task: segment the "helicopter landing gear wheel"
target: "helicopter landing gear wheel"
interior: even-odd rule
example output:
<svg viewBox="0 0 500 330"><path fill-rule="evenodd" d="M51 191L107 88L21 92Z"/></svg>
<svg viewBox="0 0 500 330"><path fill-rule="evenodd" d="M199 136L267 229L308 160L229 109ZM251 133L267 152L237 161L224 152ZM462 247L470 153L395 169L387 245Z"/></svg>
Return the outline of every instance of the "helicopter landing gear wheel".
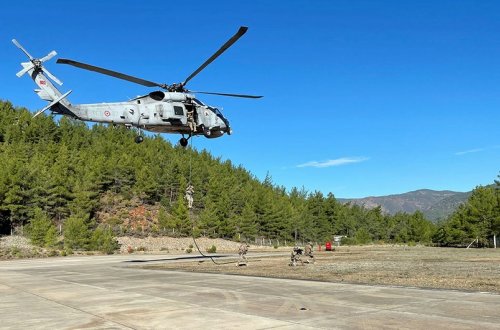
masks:
<svg viewBox="0 0 500 330"><path fill-rule="evenodd" d="M139 136L136 136L134 140L136 144L137 143L138 144L143 142L144 138L142 135L137 135Z"/></svg>
<svg viewBox="0 0 500 330"><path fill-rule="evenodd" d="M186 147L188 144L188 139L183 137L179 140L179 142L182 147Z"/></svg>

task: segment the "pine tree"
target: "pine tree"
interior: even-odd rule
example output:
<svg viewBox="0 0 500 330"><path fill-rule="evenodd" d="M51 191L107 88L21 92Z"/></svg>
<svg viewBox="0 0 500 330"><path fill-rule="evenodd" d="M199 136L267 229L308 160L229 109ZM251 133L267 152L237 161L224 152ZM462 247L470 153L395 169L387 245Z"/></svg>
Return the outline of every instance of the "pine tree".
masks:
<svg viewBox="0 0 500 330"><path fill-rule="evenodd" d="M89 228L89 224L85 216L79 215L71 215L65 222L63 227L64 241L64 247L72 249L88 249L91 233Z"/></svg>
<svg viewBox="0 0 500 330"><path fill-rule="evenodd" d="M28 229L29 238L33 244L41 247L48 246L54 246L56 241L57 233L55 227L49 218L47 214L40 209L36 208L32 217L29 222ZM54 233L56 237L54 239Z"/></svg>
<svg viewBox="0 0 500 330"><path fill-rule="evenodd" d="M180 234L185 235L190 235L192 226L189 215L189 211L187 207L186 202L183 195L179 194L175 205L172 211L173 220L176 224L177 229Z"/></svg>
<svg viewBox="0 0 500 330"><path fill-rule="evenodd" d="M255 214L253 206L247 201L244 206L241 214L238 220L238 233L242 235L242 240L250 241L256 238L258 231L257 218Z"/></svg>

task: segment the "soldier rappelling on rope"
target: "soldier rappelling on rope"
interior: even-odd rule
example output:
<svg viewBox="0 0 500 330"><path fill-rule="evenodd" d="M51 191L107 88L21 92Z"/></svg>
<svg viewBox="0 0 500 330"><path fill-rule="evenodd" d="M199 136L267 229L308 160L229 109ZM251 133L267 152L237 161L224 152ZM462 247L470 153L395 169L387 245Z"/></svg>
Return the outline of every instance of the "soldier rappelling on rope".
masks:
<svg viewBox="0 0 500 330"><path fill-rule="evenodd" d="M194 188L190 183L186 189L185 194L185 199L187 200L188 204L188 209L192 209L194 198L193 200Z"/></svg>

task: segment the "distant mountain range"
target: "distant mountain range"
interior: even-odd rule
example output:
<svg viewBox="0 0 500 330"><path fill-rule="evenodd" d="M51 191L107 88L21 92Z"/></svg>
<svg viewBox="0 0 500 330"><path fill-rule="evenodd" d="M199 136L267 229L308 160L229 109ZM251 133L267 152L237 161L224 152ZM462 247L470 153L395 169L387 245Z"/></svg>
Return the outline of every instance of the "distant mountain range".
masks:
<svg viewBox="0 0 500 330"><path fill-rule="evenodd" d="M374 208L380 205L383 212L393 215L398 212L414 213L415 211L419 211L423 212L427 219L434 221L445 218L456 210L456 208L467 200L471 192L438 191L426 189L423 189L400 194L384 196L370 197L351 199L337 199L342 203L346 203L350 202L368 208Z"/></svg>

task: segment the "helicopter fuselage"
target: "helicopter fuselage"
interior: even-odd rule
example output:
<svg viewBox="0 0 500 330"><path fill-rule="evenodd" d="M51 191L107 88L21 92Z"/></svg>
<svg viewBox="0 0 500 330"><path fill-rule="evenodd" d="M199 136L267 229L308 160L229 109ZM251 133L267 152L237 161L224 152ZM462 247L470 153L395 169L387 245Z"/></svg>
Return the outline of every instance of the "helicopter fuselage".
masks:
<svg viewBox="0 0 500 330"><path fill-rule="evenodd" d="M231 134L228 120L215 108L204 104L195 98L193 94L185 93L156 91L149 94L124 102L89 104L71 105L67 106L77 119L94 122L116 124L122 124L129 127L134 127L158 133L176 133L194 135L204 135L208 138L220 137L225 133ZM188 125L188 112L191 108L193 112L195 126L194 132Z"/></svg>

